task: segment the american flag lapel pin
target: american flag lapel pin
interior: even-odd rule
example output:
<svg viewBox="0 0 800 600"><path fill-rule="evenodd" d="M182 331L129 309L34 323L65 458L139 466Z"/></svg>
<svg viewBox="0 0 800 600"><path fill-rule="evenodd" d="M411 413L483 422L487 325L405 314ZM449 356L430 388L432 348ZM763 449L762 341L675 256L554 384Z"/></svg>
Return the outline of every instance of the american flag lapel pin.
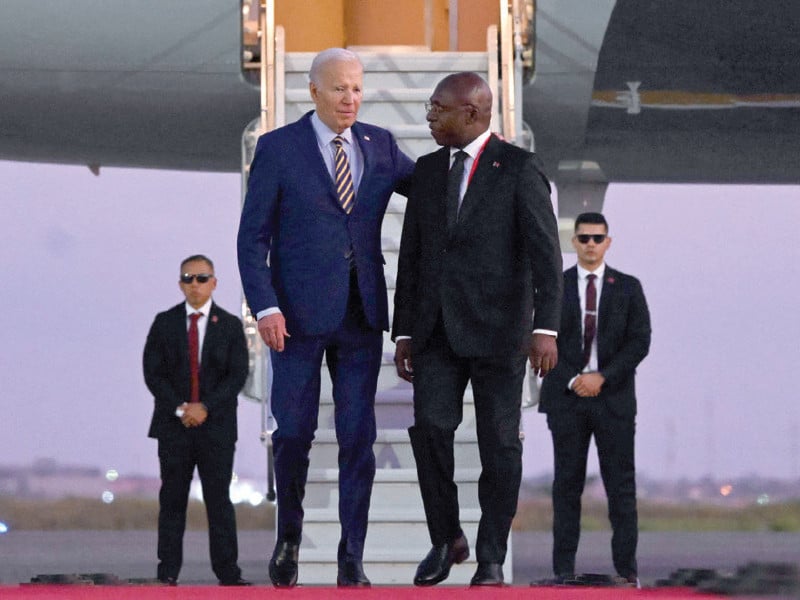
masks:
<svg viewBox="0 0 800 600"><path fill-rule="evenodd" d="M495 160L492 164L493 168L499 168L500 166L500 162L496 161Z"/></svg>

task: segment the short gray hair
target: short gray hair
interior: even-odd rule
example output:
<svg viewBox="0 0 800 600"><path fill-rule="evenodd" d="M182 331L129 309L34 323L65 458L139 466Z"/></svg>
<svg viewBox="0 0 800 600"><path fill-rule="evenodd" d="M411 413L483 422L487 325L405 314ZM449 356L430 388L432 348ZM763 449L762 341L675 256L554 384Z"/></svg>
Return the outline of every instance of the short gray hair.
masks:
<svg viewBox="0 0 800 600"><path fill-rule="evenodd" d="M313 59L308 76L311 83L318 84L318 79L320 71L330 62L357 62L363 71L363 65L358 55L351 51L341 48L329 48L318 53Z"/></svg>

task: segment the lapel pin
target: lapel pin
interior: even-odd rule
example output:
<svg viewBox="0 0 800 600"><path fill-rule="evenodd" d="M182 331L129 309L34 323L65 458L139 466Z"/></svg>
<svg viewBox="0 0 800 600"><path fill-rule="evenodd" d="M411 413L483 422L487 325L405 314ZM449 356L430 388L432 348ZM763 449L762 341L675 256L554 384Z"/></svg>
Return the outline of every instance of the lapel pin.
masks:
<svg viewBox="0 0 800 600"><path fill-rule="evenodd" d="M496 168L500 167L500 162L496 161L494 161L492 165L495 169Z"/></svg>
<svg viewBox="0 0 800 600"><path fill-rule="evenodd" d="M368 135L364 135L363 138L366 141L371 141L369 136Z"/></svg>
<svg viewBox="0 0 800 600"><path fill-rule="evenodd" d="M606 280L606 282L610 284L614 284L615 282L615 278L613 277L607 277Z"/></svg>
<svg viewBox="0 0 800 600"><path fill-rule="evenodd" d="M211 322L213 323L217 323L218 319L217 315L213 315L211 318Z"/></svg>

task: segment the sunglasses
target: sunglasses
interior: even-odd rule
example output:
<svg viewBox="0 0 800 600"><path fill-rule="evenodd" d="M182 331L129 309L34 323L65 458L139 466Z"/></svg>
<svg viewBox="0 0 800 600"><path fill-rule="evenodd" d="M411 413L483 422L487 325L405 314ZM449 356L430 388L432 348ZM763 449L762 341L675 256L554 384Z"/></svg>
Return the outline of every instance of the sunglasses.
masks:
<svg viewBox="0 0 800 600"><path fill-rule="evenodd" d="M605 234L577 234L576 237L580 244L587 244L591 239L597 244L601 244L606 239L607 235Z"/></svg>
<svg viewBox="0 0 800 600"><path fill-rule="evenodd" d="M185 273L180 276L180 281L185 284L190 284L196 279L198 283L203 284L208 282L215 275L206 273L200 274L191 274Z"/></svg>

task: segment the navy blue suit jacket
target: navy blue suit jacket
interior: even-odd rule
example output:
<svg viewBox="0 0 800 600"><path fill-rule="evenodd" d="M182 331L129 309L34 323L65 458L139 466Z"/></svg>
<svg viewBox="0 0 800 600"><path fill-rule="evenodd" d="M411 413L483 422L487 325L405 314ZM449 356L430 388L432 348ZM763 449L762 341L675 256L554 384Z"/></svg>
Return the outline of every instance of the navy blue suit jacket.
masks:
<svg viewBox="0 0 800 600"><path fill-rule="evenodd" d="M598 355L598 369L606 379L597 401L604 401L612 412L620 416L632 417L637 413L634 376L636 368L648 353L651 339L651 329L649 311L640 282L634 277L606 266L598 313L597 333ZM578 399L577 395L567 388L569 381L581 372L583 359L582 317L577 279L577 266L564 271L564 296L560 330L558 338L558 365L543 379L539 408L540 412L551 413L572 410Z"/></svg>
<svg viewBox="0 0 800 600"><path fill-rule="evenodd" d="M238 262L245 295L253 315L271 306L278 306L284 315L289 334L319 335L331 332L341 324L348 303L350 262L355 264L365 317L372 328L387 330L389 325L383 254L381 250L381 227L387 205L394 190L406 196L414 163L400 151L391 133L379 127L357 122L350 129L364 156L364 167L353 209L349 215L340 207L333 182L318 147L309 112L297 121L261 136L252 162L238 236Z"/></svg>

